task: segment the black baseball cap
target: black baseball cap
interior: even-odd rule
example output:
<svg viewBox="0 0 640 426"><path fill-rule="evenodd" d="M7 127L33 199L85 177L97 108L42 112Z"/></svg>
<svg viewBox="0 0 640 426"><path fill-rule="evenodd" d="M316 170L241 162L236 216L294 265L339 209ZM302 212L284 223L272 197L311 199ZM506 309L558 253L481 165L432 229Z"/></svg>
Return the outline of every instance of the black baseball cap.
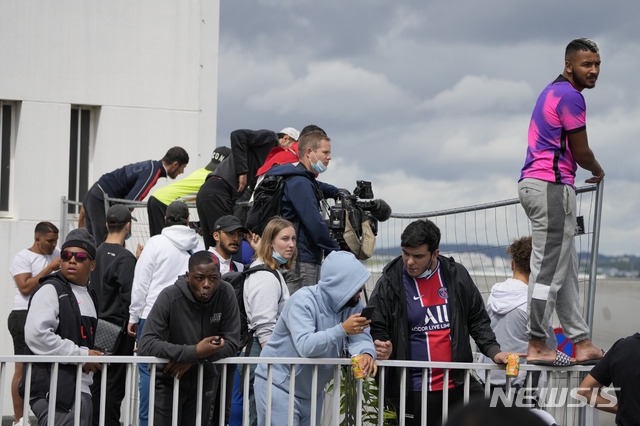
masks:
<svg viewBox="0 0 640 426"><path fill-rule="evenodd" d="M236 217L232 215L221 216L214 224L213 232L223 231L227 232L231 232L240 229L243 233L248 234L249 230L243 226L240 220Z"/></svg>
<svg viewBox="0 0 640 426"><path fill-rule="evenodd" d="M131 211L127 207L122 204L117 204L112 206L108 209L106 218L108 224L124 224L136 219L132 218Z"/></svg>

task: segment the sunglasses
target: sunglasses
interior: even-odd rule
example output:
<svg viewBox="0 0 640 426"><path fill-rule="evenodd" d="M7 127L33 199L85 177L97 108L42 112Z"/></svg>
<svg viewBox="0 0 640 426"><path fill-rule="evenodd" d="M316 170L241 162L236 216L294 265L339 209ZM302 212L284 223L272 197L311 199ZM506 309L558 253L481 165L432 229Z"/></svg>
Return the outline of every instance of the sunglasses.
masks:
<svg viewBox="0 0 640 426"><path fill-rule="evenodd" d="M66 262L70 261L74 256L76 260L76 261L80 263L82 263L90 259L90 258L89 254L82 252L73 252L65 250L64 249L61 253L61 257L62 261Z"/></svg>

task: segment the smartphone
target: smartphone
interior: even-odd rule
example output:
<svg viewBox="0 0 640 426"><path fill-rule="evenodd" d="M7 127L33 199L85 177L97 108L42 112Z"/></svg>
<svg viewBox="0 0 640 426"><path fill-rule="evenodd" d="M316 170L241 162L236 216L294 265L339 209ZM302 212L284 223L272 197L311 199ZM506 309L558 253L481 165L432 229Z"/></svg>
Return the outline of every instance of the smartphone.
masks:
<svg viewBox="0 0 640 426"><path fill-rule="evenodd" d="M374 306L368 306L362 309L361 316L367 318L367 319L371 319L375 308Z"/></svg>
<svg viewBox="0 0 640 426"><path fill-rule="evenodd" d="M211 342L212 345L220 345L221 343L221 339L219 338Z"/></svg>

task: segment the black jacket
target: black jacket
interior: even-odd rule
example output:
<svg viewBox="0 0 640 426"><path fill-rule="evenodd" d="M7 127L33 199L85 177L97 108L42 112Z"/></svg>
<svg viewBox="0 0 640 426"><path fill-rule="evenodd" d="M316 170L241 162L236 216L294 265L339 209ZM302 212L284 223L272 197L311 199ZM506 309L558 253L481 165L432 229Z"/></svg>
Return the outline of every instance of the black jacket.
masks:
<svg viewBox="0 0 640 426"><path fill-rule="evenodd" d="M201 361L215 361L222 358L236 356L240 337L240 318L238 304L233 287L225 281L220 281L209 302L203 303L196 300L190 290L187 282L182 275L174 284L161 291L145 322L139 346L140 355L167 358L180 362L195 363ZM219 336L224 339L224 347L205 360L196 357L196 346L204 337ZM204 370L205 379L212 377L218 373L214 364L206 363ZM191 380L197 378L197 368L192 366L184 376L184 379ZM171 375L165 375L159 367L158 378L172 380Z"/></svg>
<svg viewBox="0 0 640 426"><path fill-rule="evenodd" d="M247 174L247 188L253 189L257 180L256 174L258 170L264 163L270 151L278 145L278 137L272 130L254 130L242 129L233 131L230 136L231 154L219 164L215 170L208 175L207 179L212 176L217 176L228 183L232 188L237 189L238 183L238 175Z"/></svg>
<svg viewBox="0 0 640 426"><path fill-rule="evenodd" d="M492 358L501 350L491 328L490 320L481 295L466 269L451 258L437 256L449 297L451 349L453 362L473 362L473 357L469 337L473 338L482 353ZM402 275L403 271L402 257L400 255L386 266L372 293L368 305L375 306L371 326L371 335L374 340L391 341L393 346L390 360L409 360L409 330L406 309L406 298ZM385 394L393 399L400 396L400 368L387 369L387 374ZM464 370L451 370L451 375L455 386L462 384L464 379Z"/></svg>
<svg viewBox="0 0 640 426"><path fill-rule="evenodd" d="M97 319L82 316L75 296L67 279L59 271L40 279L39 284L31 297L44 285L51 285L57 290L59 307L59 322L58 327L55 331L61 338L71 340L77 345L93 349L94 334L97 324ZM76 381L76 372L77 368L75 364L59 364L56 405L63 410L69 411L73 405L75 397ZM32 368L30 398L45 398L49 393L51 378L51 363L33 363ZM25 367L19 387L20 396L24 397L26 374L27 370ZM89 288L89 293L94 303L96 312L98 311L97 299L93 290ZM27 347L26 354L33 355L32 351ZM28 306L31 307L31 299Z"/></svg>

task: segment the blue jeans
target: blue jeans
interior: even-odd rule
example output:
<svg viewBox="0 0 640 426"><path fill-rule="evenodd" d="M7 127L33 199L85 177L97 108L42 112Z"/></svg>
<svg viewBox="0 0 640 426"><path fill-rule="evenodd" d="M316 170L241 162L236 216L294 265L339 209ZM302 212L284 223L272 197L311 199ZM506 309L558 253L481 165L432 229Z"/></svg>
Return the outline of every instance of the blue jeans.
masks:
<svg viewBox="0 0 640 426"><path fill-rule="evenodd" d="M139 381L139 412L140 426L148 426L149 398L150 375L147 363L138 363ZM137 335L137 340L139 343L145 321L145 319L140 319L138 324Z"/></svg>

